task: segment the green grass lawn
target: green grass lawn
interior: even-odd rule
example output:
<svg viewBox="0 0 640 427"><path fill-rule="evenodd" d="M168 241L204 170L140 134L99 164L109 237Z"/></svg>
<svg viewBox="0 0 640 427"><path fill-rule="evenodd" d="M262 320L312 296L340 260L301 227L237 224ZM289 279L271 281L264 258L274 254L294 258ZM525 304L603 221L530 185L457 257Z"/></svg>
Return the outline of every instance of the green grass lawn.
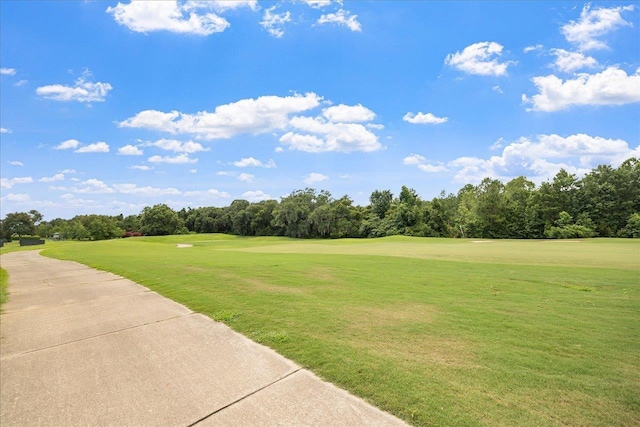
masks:
<svg viewBox="0 0 640 427"><path fill-rule="evenodd" d="M415 425L640 425L640 242L620 239L595 239L580 241L481 241L398 237L366 240L300 241L282 238L243 238L221 235L190 235L152 238L137 238L98 242L70 242L48 247L42 254L77 261L126 276L197 311L203 313L268 346L328 380ZM190 243L194 247L177 249L176 243Z"/></svg>

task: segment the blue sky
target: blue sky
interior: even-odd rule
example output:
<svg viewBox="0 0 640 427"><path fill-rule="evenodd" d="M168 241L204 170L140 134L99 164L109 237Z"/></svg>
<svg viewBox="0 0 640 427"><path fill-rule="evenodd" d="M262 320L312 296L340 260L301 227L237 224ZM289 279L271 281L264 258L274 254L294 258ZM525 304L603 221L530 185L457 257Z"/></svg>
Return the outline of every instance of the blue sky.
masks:
<svg viewBox="0 0 640 427"><path fill-rule="evenodd" d="M506 181L523 174L537 183L550 179L562 168L580 176L600 163L616 166L629 157L640 156L640 7L634 2L458 2L301 0L293 2L240 1L46 2L2 1L0 19L1 214L37 209L50 219L88 213L136 214L145 206L165 202L174 208L227 205L237 197L253 201L280 197L303 187L329 190L336 198L348 193L358 204L366 204L373 189L389 189L397 195L402 184L414 188L425 200L489 176Z"/></svg>

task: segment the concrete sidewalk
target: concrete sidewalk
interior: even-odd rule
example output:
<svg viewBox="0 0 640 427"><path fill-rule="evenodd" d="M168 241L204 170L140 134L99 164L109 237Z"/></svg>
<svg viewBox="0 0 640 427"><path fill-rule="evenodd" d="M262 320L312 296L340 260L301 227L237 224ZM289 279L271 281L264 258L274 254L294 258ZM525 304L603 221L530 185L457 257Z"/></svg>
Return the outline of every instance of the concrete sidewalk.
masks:
<svg viewBox="0 0 640 427"><path fill-rule="evenodd" d="M92 269L78 263L55 260L40 256L37 251L7 253L0 257L0 265L9 272L9 299L0 318L0 423L3 427L34 425L61 426L231 426L353 426L360 425L397 426L406 425L402 421L327 383L266 347L257 344L220 323L215 322L120 276Z"/></svg>

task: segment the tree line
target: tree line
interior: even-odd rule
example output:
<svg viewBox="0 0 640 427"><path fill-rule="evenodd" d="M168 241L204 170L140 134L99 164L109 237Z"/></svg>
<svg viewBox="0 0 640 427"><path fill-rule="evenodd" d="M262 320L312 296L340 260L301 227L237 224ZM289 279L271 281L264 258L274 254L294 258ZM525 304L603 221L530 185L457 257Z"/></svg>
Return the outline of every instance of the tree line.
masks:
<svg viewBox="0 0 640 427"><path fill-rule="evenodd" d="M398 235L437 237L520 239L602 237L640 237L640 160L631 157L616 168L602 164L580 178L562 169L551 180L536 186L533 182L522 176L505 183L488 177L477 185L466 184L456 194L443 192L432 200L423 200L413 189L403 186L396 197L390 190L376 190L371 193L368 206L356 206L348 195L336 199L327 191L308 188L294 191L280 200L269 200L253 203L243 200L234 200L229 206L189 208L176 211L164 204L144 208L137 216L79 215L69 220L59 218L46 222L37 211L8 214L2 222L0 234L6 238L22 234L36 234L48 238L57 233L63 238L99 240L137 235L162 235L194 233L226 233L244 236L284 236L296 238L365 238Z"/></svg>

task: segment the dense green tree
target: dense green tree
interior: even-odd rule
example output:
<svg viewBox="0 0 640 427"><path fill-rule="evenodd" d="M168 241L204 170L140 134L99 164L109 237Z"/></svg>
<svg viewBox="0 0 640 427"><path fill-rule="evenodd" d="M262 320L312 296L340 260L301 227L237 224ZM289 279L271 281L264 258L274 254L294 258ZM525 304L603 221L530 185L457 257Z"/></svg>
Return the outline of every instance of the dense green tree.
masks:
<svg viewBox="0 0 640 427"><path fill-rule="evenodd" d="M9 238L16 233L20 237L24 235L31 235L35 234L35 228L32 216L24 212L8 213L2 223L2 227L6 237Z"/></svg>
<svg viewBox="0 0 640 427"><path fill-rule="evenodd" d="M371 193L369 200L373 213L381 219L385 218L387 212L391 206L393 199L393 195L390 190L376 190Z"/></svg>
<svg viewBox="0 0 640 427"><path fill-rule="evenodd" d="M140 214L140 220L141 232L146 235L166 235L177 234L182 228L184 224L183 224L175 211L165 204L158 204L151 207L145 207Z"/></svg>

